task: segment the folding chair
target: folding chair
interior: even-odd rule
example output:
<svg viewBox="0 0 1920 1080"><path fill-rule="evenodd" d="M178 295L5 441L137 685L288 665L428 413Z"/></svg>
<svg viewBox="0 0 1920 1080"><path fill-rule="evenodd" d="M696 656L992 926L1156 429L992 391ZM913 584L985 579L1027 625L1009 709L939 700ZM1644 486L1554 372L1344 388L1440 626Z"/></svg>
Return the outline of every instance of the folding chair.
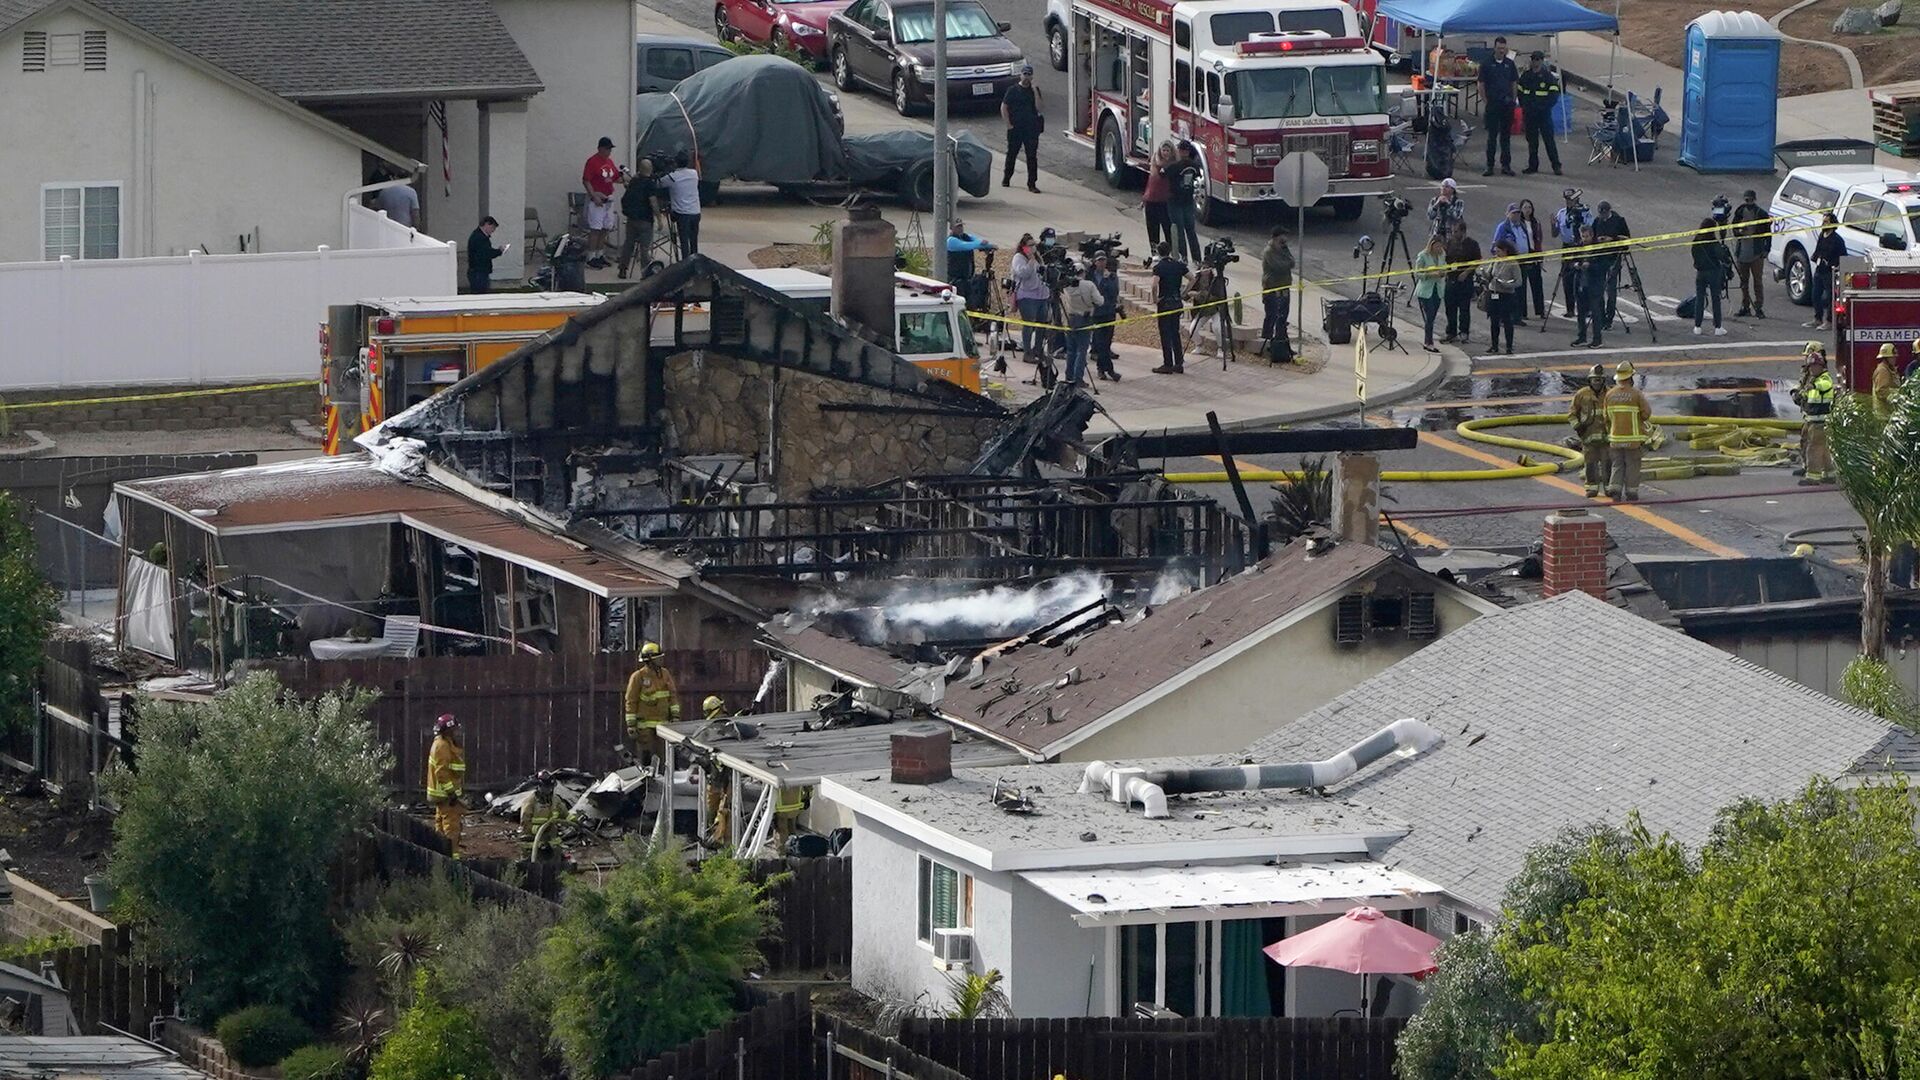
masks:
<svg viewBox="0 0 1920 1080"><path fill-rule="evenodd" d="M385 644L384 655L403 658L412 658L418 655L418 641L420 633L420 617L414 616L391 615L384 618L382 639Z"/></svg>

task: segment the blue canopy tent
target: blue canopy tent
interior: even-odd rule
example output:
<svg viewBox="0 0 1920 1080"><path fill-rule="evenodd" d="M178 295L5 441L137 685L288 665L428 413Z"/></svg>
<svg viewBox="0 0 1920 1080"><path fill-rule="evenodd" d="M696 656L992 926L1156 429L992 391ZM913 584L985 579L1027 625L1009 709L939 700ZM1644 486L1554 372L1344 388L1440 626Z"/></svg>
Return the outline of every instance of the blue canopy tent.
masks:
<svg viewBox="0 0 1920 1080"><path fill-rule="evenodd" d="M1549 34L1567 31L1592 31L1612 33L1617 52L1619 24L1619 0L1615 0L1615 11L1611 15L1589 9L1572 0L1379 0L1375 16L1391 19L1403 26L1418 29L1424 34L1485 33ZM1613 81L1613 61L1610 57L1609 89Z"/></svg>

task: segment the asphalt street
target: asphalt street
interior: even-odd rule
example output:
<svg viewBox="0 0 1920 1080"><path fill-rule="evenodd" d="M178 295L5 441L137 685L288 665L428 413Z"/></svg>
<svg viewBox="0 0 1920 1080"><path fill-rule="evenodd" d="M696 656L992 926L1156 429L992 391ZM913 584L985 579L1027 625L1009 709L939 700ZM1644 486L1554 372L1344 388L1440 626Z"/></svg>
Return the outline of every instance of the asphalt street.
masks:
<svg viewBox="0 0 1920 1080"><path fill-rule="evenodd" d="M1677 163L1677 130L1663 134L1655 160L1639 167L1587 163L1587 128L1597 118L1597 105L1577 97L1572 134L1561 142L1564 176L1552 176L1543 160L1540 174L1483 177L1484 134L1478 131L1460 153L1456 177L1468 209L1468 223L1484 249L1508 203L1532 198L1543 223L1562 205L1561 193L1568 187L1580 189L1589 208L1606 199L1623 213L1636 237L1692 230L1708 212L1714 194L1725 194L1737 204L1742 189L1756 188L1764 205L1778 181L1777 176L1702 175ZM1043 28L1045 0L980 0L995 17L1013 25L1009 35L1033 63L1051 123L1040 144L1041 167L1081 185L1091 197L1107 198L1123 208L1137 205L1138 191L1114 191L1094 167L1092 151L1068 141L1060 132L1066 99L1066 74L1050 67ZM1692 340L1691 326L1673 318L1674 304L1692 292L1693 270L1685 244L1668 241L1638 249L1635 256L1646 294L1644 309L1639 295L1622 286L1620 311L1634 325L1623 341L1629 345L1651 344L1644 321L1650 307L1659 344L1683 344ZM1353 254L1358 237L1370 234L1382 247L1387 237L1378 211L1372 208L1357 222L1339 222L1324 208L1307 214L1303 273L1323 282L1358 275L1362 267ZM1808 310L1773 295L1766 320L1732 318L1739 299L1736 288L1725 307L1727 336L1701 339L1729 343L1767 342L1804 336ZM1231 236L1243 254L1257 253L1275 223L1293 224L1291 213L1254 207L1224 229L1202 229L1203 240L1215 234ZM1416 246L1423 240L1424 210L1439 185L1422 174L1395 176L1395 190L1415 205L1406 236ZM1565 349L1572 339L1572 323L1555 317L1543 333L1536 322L1516 339L1516 355ZM955 126L970 129L999 155L1006 139L996 106L976 107L968 102L969 111L955 114ZM704 0L649 0L649 6L692 26L712 27L714 9ZM1524 139L1516 137L1515 172L1526 165ZM994 198L1018 199L1025 194L1018 187L997 189ZM1250 256L1233 270L1249 276L1255 273ZM927 126L927 118L902 118L902 125ZM1655 87L1624 87L1650 99ZM1339 292L1357 293L1358 285L1334 285ZM1678 95L1681 87L1663 87L1668 95ZM1549 264L1548 286L1552 288L1554 263Z"/></svg>

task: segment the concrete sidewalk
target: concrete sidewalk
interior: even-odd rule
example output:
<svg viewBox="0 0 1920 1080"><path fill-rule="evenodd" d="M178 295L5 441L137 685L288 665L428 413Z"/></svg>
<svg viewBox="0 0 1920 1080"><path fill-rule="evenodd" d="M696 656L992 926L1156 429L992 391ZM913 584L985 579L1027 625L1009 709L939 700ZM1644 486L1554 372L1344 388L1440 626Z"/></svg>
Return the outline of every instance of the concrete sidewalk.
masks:
<svg viewBox="0 0 1920 1080"><path fill-rule="evenodd" d="M1357 411L1351 347L1340 347L1328 363L1276 368L1247 356L1223 370L1210 355L1190 355L1186 376L1158 376L1148 371L1159 359L1126 355L1122 362L1123 382L1096 385L1110 418L1095 420L1132 430L1205 428L1205 413L1213 408L1224 422L1242 427L1278 425ZM961 195L958 209L969 230L1003 246L994 268L1003 273L1017 237L1051 227L1061 233L1120 234L1137 266L1146 253L1146 235L1136 193L1084 187L1043 170L1039 178L1040 195L1026 192L1018 175L1012 188L996 186L984 199ZM838 204L797 201L762 185L725 183L718 204L703 211L700 235L701 252L737 268L752 266L751 253L773 244L812 244L817 226L845 213ZM1449 347L1441 355L1422 352L1418 322L1396 320L1411 353L1384 352L1376 342L1371 352L1367 404L1384 405L1424 393L1443 378L1450 363L1463 372L1470 366L1465 354ZM924 119L899 117L880 95L858 92L840 95L849 134L929 125ZM995 151L995 173L1005 135L996 114L956 117L955 129L968 129ZM881 200L882 213L905 236L932 229L931 216L912 213L896 201ZM704 37L709 33L640 7L639 32ZM1253 292L1258 286L1258 251L1244 251L1230 270L1231 288ZM1006 377L989 376L1015 404L1036 392L1019 384L1031 371L1016 361ZM1334 294L1308 285L1305 298L1309 335L1318 332L1322 300ZM1246 298L1243 317L1257 324L1261 306L1257 296ZM589 271L590 284L614 284L613 270ZM1306 357L1326 356L1326 345L1310 338ZM1413 311L1403 300L1397 313Z"/></svg>
<svg viewBox="0 0 1920 1080"><path fill-rule="evenodd" d="M1644 55L1622 48L1614 57L1612 36L1572 31L1560 34L1556 54L1564 80L1599 99L1607 88L1610 61L1615 89L1651 100L1656 87L1663 90L1662 104L1673 118L1667 130L1677 142L1682 127L1684 73ZM1776 141L1781 142L1815 138L1846 137L1873 141L1871 106L1865 90L1838 90L1780 99L1777 106ZM1888 167L1912 168L1912 163L1880 151L1875 158Z"/></svg>

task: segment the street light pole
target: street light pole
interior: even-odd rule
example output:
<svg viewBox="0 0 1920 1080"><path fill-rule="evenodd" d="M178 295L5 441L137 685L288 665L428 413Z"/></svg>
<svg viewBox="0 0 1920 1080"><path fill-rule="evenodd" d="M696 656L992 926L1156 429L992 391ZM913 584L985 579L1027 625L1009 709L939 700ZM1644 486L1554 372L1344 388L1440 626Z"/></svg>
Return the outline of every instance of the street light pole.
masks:
<svg viewBox="0 0 1920 1080"><path fill-rule="evenodd" d="M951 149L948 133L947 18L947 0L934 0L934 24L933 165L933 208L934 228L929 241L929 277L946 278L945 258L946 242L953 213Z"/></svg>

